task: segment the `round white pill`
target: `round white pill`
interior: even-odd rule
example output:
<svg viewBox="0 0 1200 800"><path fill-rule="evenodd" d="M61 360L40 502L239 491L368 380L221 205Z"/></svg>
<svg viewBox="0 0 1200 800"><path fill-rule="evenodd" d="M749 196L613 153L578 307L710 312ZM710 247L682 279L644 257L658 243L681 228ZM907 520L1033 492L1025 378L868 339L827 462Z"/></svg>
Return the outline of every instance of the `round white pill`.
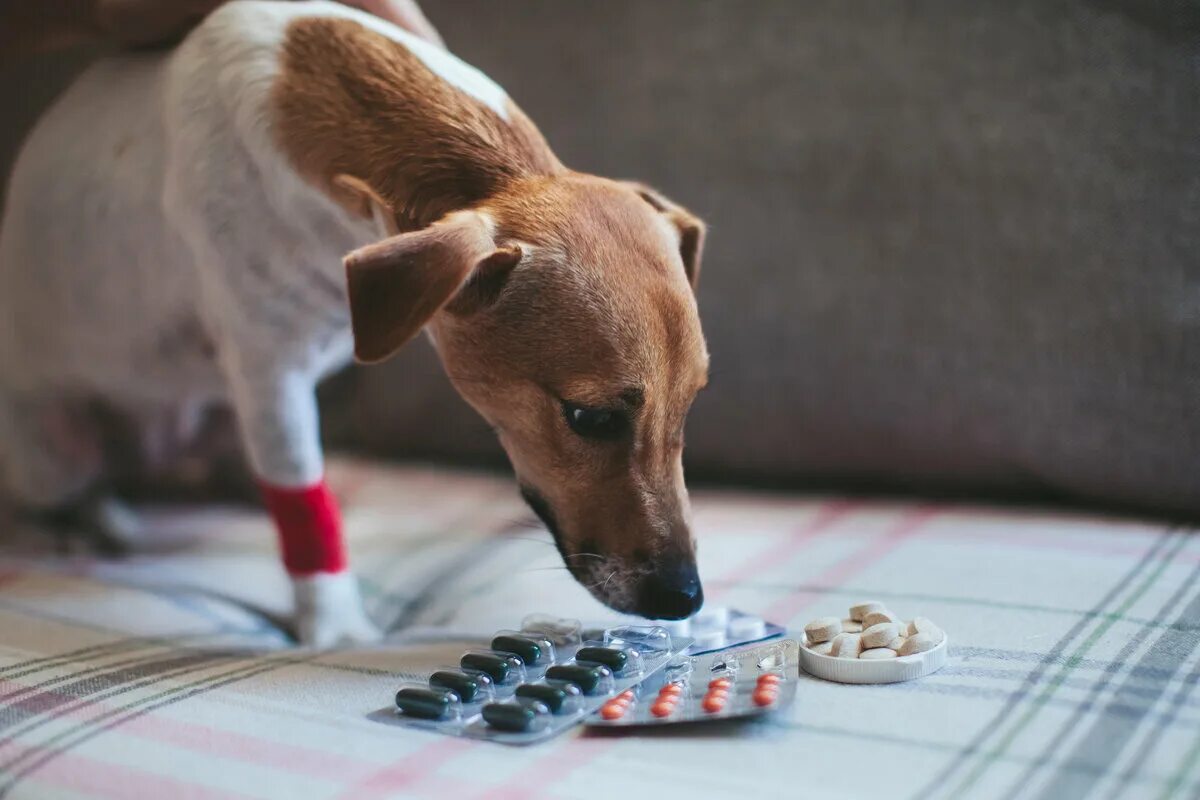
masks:
<svg viewBox="0 0 1200 800"><path fill-rule="evenodd" d="M861 622L848 618L842 620L842 631L850 633L858 633L862 631L863 625Z"/></svg>
<svg viewBox="0 0 1200 800"><path fill-rule="evenodd" d="M727 628L729 638L733 640L751 640L766 637L766 622L760 617L745 615L731 618Z"/></svg>
<svg viewBox="0 0 1200 800"><path fill-rule="evenodd" d="M863 621L866 615L873 612L882 611L886 610L884 604L876 601L869 601L849 607L850 618L859 622Z"/></svg>
<svg viewBox="0 0 1200 800"><path fill-rule="evenodd" d="M818 643L830 640L842 632L840 619L834 617L822 617L807 624L804 629L809 642Z"/></svg>
<svg viewBox="0 0 1200 800"><path fill-rule="evenodd" d="M900 623L900 619L885 609L881 611L876 611L866 614L862 622L864 628L883 623Z"/></svg>
<svg viewBox="0 0 1200 800"><path fill-rule="evenodd" d="M903 646L906 637L902 635L899 635L888 643L887 646L890 649L897 651Z"/></svg>
<svg viewBox="0 0 1200 800"><path fill-rule="evenodd" d="M674 637L686 637L691 635L691 623L689 619L684 619L680 620L656 620L652 623L656 626L664 628Z"/></svg>
<svg viewBox="0 0 1200 800"><path fill-rule="evenodd" d="M809 650L815 653L823 655L831 655L833 643L832 641L807 646Z"/></svg>
<svg viewBox="0 0 1200 800"><path fill-rule="evenodd" d="M727 607L716 606L703 608L691 618L692 631L705 632L719 630L723 632L728 624L730 615Z"/></svg>
<svg viewBox="0 0 1200 800"><path fill-rule="evenodd" d="M861 636L858 634L849 634L843 633L837 635L833 640L830 655L840 658L846 658L853 659L857 658L861 650Z"/></svg>
<svg viewBox="0 0 1200 800"><path fill-rule="evenodd" d="M908 623L907 635L912 635L918 633L924 633L930 635L936 642L940 642L944 637L944 632L928 618L918 617Z"/></svg>
<svg viewBox="0 0 1200 800"><path fill-rule="evenodd" d="M706 650L711 649L717 649L725 646L727 642L727 638L724 629L701 632L693 632L693 640L691 647L697 650L702 649Z"/></svg>
<svg viewBox="0 0 1200 800"><path fill-rule="evenodd" d="M859 659L873 660L897 658L897 652L888 648L872 648L860 652Z"/></svg>
<svg viewBox="0 0 1200 800"><path fill-rule="evenodd" d="M907 638L901 647L897 652L899 656L906 656L928 651L933 649L938 643L933 637L926 633L917 633Z"/></svg>
<svg viewBox="0 0 1200 800"><path fill-rule="evenodd" d="M868 648L874 648L885 647L900 634L900 626L892 622L884 622L865 628L862 634L863 647Z"/></svg>

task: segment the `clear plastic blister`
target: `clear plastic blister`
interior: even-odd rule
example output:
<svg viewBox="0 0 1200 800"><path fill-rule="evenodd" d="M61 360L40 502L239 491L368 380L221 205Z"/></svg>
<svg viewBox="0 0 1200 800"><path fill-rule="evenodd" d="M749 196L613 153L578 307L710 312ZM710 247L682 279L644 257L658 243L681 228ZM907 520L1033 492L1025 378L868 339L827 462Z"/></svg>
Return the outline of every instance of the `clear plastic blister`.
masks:
<svg viewBox="0 0 1200 800"><path fill-rule="evenodd" d="M523 663L527 679L543 674L545 669L557 661L556 647L551 639L535 631L517 631L503 630L497 632L490 642L490 647L492 651L511 653L519 657Z"/></svg>
<svg viewBox="0 0 1200 800"><path fill-rule="evenodd" d="M526 680L526 672L523 660L517 655L501 651L480 649L465 652L460 659L459 666L462 671L469 674L482 674L488 676L498 693L507 693Z"/></svg>
<svg viewBox="0 0 1200 800"><path fill-rule="evenodd" d="M551 615L538 613L528 615L522 620L521 631L526 633L539 635L554 643L556 647L568 649L578 647L582 641L582 626L579 620L564 618L558 618Z"/></svg>
<svg viewBox="0 0 1200 800"><path fill-rule="evenodd" d="M450 735L466 736L513 744L526 744L544 740L578 723L614 698L637 699L640 683L678 658L692 640L674 638L659 625L611 627L585 640L579 621L532 614L523 621L519 630L499 630L489 641L490 649L471 649L463 654L457 666L440 668L431 674L428 683L407 683L398 688L392 720Z"/></svg>
<svg viewBox="0 0 1200 800"><path fill-rule="evenodd" d="M694 641L686 652L690 655L698 655L775 638L781 638L786 632L785 628L768 621L761 616L721 606L705 606L692 617L681 620L659 620L652 624L665 629L674 639L689 637ZM590 631L585 636L592 636Z"/></svg>
<svg viewBox="0 0 1200 800"><path fill-rule="evenodd" d="M630 646L621 640L611 642L599 641L587 641L576 651L575 658L578 662L601 664L609 668L616 678L636 678L642 676L644 672L643 648ZM647 650L644 652L667 652L661 651Z"/></svg>
<svg viewBox="0 0 1200 800"><path fill-rule="evenodd" d="M798 680L798 643L794 640L780 640L732 650L676 658L631 692L615 696L585 722L590 726L639 726L751 717L783 709L793 702Z"/></svg>

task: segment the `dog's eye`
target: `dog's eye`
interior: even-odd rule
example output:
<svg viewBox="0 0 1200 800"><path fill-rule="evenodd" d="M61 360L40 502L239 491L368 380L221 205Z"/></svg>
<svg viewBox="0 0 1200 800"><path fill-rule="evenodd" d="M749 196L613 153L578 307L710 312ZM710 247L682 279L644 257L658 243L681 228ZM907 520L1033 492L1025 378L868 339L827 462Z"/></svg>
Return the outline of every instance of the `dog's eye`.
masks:
<svg viewBox="0 0 1200 800"><path fill-rule="evenodd" d="M628 424L628 419L624 411L584 407L564 401L562 405L564 415L569 426L575 433L585 438L600 439L615 439L624 432Z"/></svg>

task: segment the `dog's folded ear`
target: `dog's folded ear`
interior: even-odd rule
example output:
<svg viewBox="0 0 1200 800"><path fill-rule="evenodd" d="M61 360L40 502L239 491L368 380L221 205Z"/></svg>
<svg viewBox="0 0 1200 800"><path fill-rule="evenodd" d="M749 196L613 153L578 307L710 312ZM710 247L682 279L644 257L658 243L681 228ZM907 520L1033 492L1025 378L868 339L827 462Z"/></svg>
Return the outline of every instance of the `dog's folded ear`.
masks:
<svg viewBox="0 0 1200 800"><path fill-rule="evenodd" d="M352 175L341 173L331 179L333 198L348 211L356 216L371 218L383 233L389 236L396 235L399 231L399 224L395 212L376 190L362 179Z"/></svg>
<svg viewBox="0 0 1200 800"><path fill-rule="evenodd" d="M679 239L679 251L688 280L694 289L697 285L706 230L705 224L688 210L670 200L652 188L638 182L629 181L625 183L636 192L650 205L664 215L678 231Z"/></svg>
<svg viewBox="0 0 1200 800"><path fill-rule="evenodd" d="M494 301L522 254L518 246L497 247L492 235L493 224L483 213L460 210L421 230L394 236L350 253L344 259L356 359L368 363L384 360L413 338L439 309L460 315L471 313Z"/></svg>

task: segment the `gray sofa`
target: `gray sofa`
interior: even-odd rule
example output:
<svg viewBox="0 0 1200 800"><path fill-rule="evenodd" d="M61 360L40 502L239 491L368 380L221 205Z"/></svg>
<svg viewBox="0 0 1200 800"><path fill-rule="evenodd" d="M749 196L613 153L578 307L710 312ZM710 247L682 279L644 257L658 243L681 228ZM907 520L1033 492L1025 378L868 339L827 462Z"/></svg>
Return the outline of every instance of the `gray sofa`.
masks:
<svg viewBox="0 0 1200 800"><path fill-rule="evenodd" d="M426 11L455 51L499 80L542 128L565 162L578 169L648 181L705 217L711 227L699 296L713 360L712 386L696 404L688 429L688 467L694 478L790 486L1048 497L1195 515L1200 512L1200 15L1197 4L1148 1L870 4L669 0L604 2L427 0ZM454 394L423 341L384 367L354 370L330 387L330 437L392 455L497 463L500 451L486 428ZM36 106L28 76L46 67L26 65L4 73L6 107Z"/></svg>

